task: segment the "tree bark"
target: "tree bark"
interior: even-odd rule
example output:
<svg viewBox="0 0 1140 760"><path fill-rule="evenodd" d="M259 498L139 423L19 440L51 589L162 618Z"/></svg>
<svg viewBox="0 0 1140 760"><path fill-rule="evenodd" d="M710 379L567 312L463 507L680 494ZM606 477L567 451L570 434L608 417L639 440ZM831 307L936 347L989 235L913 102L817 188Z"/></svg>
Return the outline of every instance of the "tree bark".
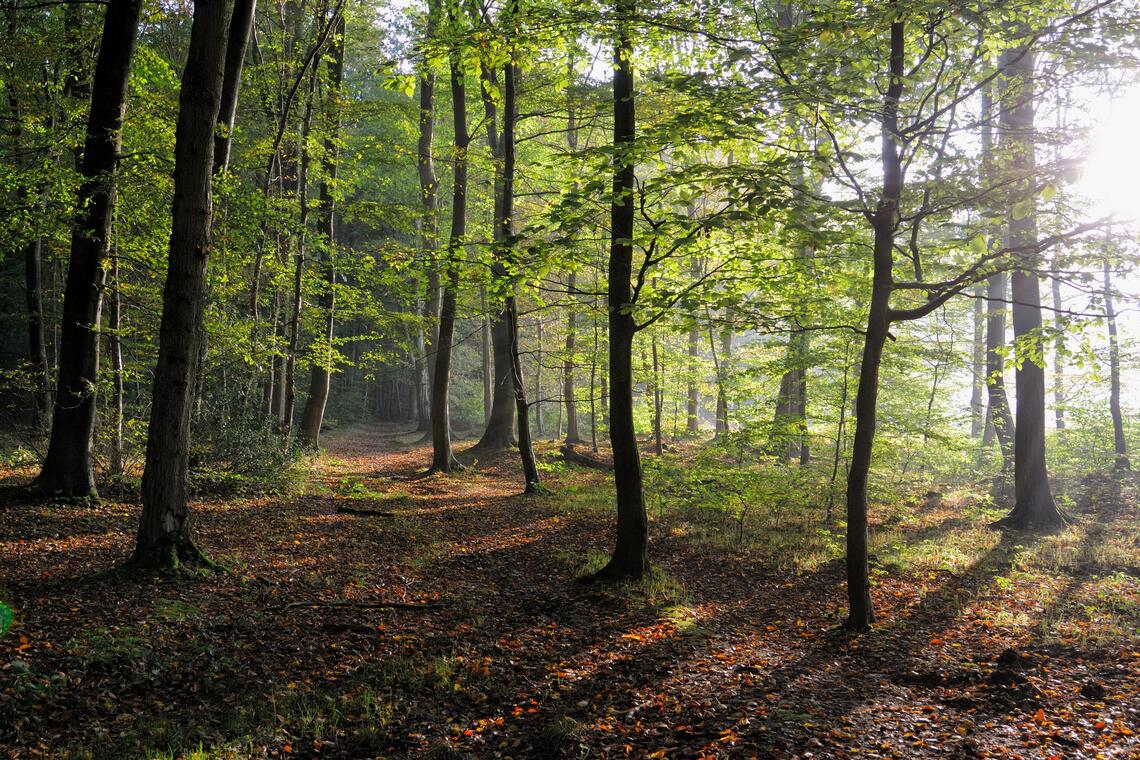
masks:
<svg viewBox="0 0 1140 760"><path fill-rule="evenodd" d="M574 372L575 366L576 335L577 329L577 302L572 302L568 310L565 346L565 356L563 364L563 396L566 412L567 421L565 442L569 444L581 443L577 417L577 404ZM576 276L574 272L570 272L568 276L567 285L571 300L574 298Z"/></svg>
<svg viewBox="0 0 1140 760"><path fill-rule="evenodd" d="M1120 379L1120 356L1116 314L1114 309L1110 261L1106 250L1103 262L1103 288L1108 336L1110 380L1110 414L1112 419L1114 436L1114 471L1120 472L1131 470L1123 424L1123 417L1120 399L1121 394Z"/></svg>
<svg viewBox="0 0 1140 760"><path fill-rule="evenodd" d="M983 296L984 286L979 283L974 286L973 299L973 334L971 364L972 375L971 386L970 412L971 426L970 432L971 438L977 439L981 437L985 423L985 410L983 398L983 390L985 386L985 361L986 357L985 334L985 320Z"/></svg>
<svg viewBox="0 0 1140 760"><path fill-rule="evenodd" d="M74 497L96 497L92 455L99 363L99 325L115 194L115 186L130 67L137 37L142 0L109 0L95 73L81 169L83 180L77 197L79 216L73 232L61 323L57 388L51 435L43 467L32 487L43 493Z"/></svg>
<svg viewBox="0 0 1140 760"><path fill-rule="evenodd" d="M451 228L445 264L445 281L441 303L431 402L431 413L433 448L432 472L450 472L458 466L451 446L448 395L457 306L457 294L459 283L459 263L466 236L466 214L469 134L467 124L465 83L458 50L452 52L450 68L454 131L453 190Z"/></svg>
<svg viewBox="0 0 1140 760"><path fill-rule="evenodd" d="M512 47L509 58L504 67L504 96L502 142L503 153L501 215L495 231L501 259L513 264L515 243L514 222L514 185L516 158L516 131L517 117L516 85L519 70L514 58L515 52ZM512 387L516 404L516 415L518 422L518 443L526 493L531 495L540 489L540 479L529 429L528 411L518 346L518 315L516 299L512 291L506 298L505 309L508 315L510 346ZM504 10L508 23L517 22L518 0L511 0Z"/></svg>
<svg viewBox="0 0 1140 760"><path fill-rule="evenodd" d="M256 12L256 0L235 0L227 40L227 46L217 132L214 139L213 171L217 176L228 171L234 126L236 117L244 59Z"/></svg>
<svg viewBox="0 0 1140 760"><path fill-rule="evenodd" d="M866 630L875 620L870 592L867 488L876 428L878 381L883 351L890 324L890 297L892 292L894 239L899 219L899 204L902 188L902 167L899 153L901 142L898 120L899 102L903 91L905 43L903 20L896 18L890 28L889 83L885 96L881 132L881 156L883 183L879 202L870 220L874 232L872 293L855 402L855 428L847 487L847 504L846 569L849 612L846 627L852 630Z"/></svg>
<svg viewBox="0 0 1140 760"><path fill-rule="evenodd" d="M414 366L416 377L416 406L417 430L430 434L431 420L429 409L430 388L434 377L434 359L438 344L436 333L438 323L440 299L440 284L436 249L438 242L438 179L435 172L432 152L434 132L434 96L436 77L426 57L421 62L422 68L419 83L419 132L417 146L417 166L421 200L420 242L421 254L428 271L427 293L423 303L423 322L431 333L430 348ZM429 0L426 38L432 38L437 24L438 0ZM418 330L418 341L421 346L425 343L422 323Z"/></svg>
<svg viewBox="0 0 1140 760"><path fill-rule="evenodd" d="M302 119L301 140L301 157L297 185L297 196L299 213L296 246L294 257L294 272L287 354L285 359L282 419L282 432L287 437L291 431L296 403L296 359L300 344L301 313L304 305L303 290L309 210L308 195L308 176L311 163L311 154L308 147L313 115L313 102L316 86L317 61L314 61L310 69L308 90Z"/></svg>
<svg viewBox="0 0 1140 760"><path fill-rule="evenodd" d="M1034 54L1029 50L1021 49L1002 53L1007 85L1001 112L1003 143L1009 146L1009 165L1020 197L1031 205L1028 213L1018 213L1017 204L1010 210L1008 226L1010 243L1019 266L1011 275L1013 325L1015 343L1021 346L1032 340L1043 351L1041 331L1042 321L1039 281L1036 273L1042 257L1033 250L1037 244L1036 214L1032 207L1035 181L1033 91ZM1020 529L1060 527L1064 523L1051 492L1045 461L1045 387L1044 368L1031 357L1019 357L1015 380L1017 398L1014 449L1014 506L1010 513L998 523L1004 527Z"/></svg>
<svg viewBox="0 0 1140 760"><path fill-rule="evenodd" d="M491 340L493 352L493 389L491 409L483 434L471 452L493 452L507 448L514 444L513 430L516 412L515 394L513 388L513 369L510 319L505 302L505 294L494 293L494 302L504 301L495 309L491 327ZM494 166L494 224L496 229L501 226L504 215L504 144L498 132L497 108L491 94L496 85L494 71L487 62L482 62L480 70L488 143ZM497 246L491 268L493 282L500 290L506 282L508 274L505 262L500 259L502 252Z"/></svg>
<svg viewBox="0 0 1140 760"><path fill-rule="evenodd" d="M635 137L635 92L631 57L633 49L628 30L628 20L636 11L634 0L617 0L618 32L613 61L614 143L614 165L608 293L609 339L610 435L613 452L615 488L617 500L617 538L611 559L600 571L582 580L599 581L642 578L648 567L648 526L642 486L642 470L635 432L633 407L632 345L636 329L633 313L631 277L633 256L635 169L633 150Z"/></svg>
<svg viewBox="0 0 1140 760"><path fill-rule="evenodd" d="M196 0L188 54L181 85L175 149L175 182L168 266L163 298L163 307L142 487L143 509L131 565L174 569L181 563L209 563L191 539L187 498L191 404L204 308L207 265L211 246L212 188L212 159L224 68L229 4L228 0Z"/></svg>
<svg viewBox="0 0 1140 760"><path fill-rule="evenodd" d="M123 431L124 401L124 368L121 337L122 331L119 257L116 251L111 260L111 268L112 288L109 312L109 328L111 335L110 348L112 371L111 427L111 445L109 461L109 471L112 476L121 476L124 470Z"/></svg>
<svg viewBox="0 0 1140 760"><path fill-rule="evenodd" d="M299 440L302 446L315 449L319 446L319 437L330 392L332 366L334 354L333 342L335 334L335 294L336 272L335 260L336 234L336 210L334 192L339 168L340 96L343 81L345 21L342 16L337 23L331 47L328 68L329 85L326 97L326 137L324 143L322 175L319 192L320 228L324 237L324 246L321 256L324 283L317 305L324 319L321 338L322 361L314 361L310 371L309 390L299 430ZM416 381L422 393L422 367Z"/></svg>

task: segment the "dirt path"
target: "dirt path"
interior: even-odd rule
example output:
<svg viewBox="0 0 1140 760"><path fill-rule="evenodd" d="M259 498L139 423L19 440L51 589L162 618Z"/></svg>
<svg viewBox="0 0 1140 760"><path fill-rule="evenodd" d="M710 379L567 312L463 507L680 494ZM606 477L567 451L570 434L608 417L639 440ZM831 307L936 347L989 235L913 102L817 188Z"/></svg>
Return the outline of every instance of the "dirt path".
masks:
<svg viewBox="0 0 1140 760"><path fill-rule="evenodd" d="M882 578L876 590L884 625L857 639L837 631L843 572L835 562L803 575L774 569L761 558L691 545L663 517L654 524L655 577L638 589L575 586L574 577L609 549L611 519L605 475L583 469L548 473L551 495L523 498L515 458L509 454L453 476L417 479L430 454L397 428L369 426L332 436L309 493L294 498L208 499L194 505L195 533L205 549L232 569L228 574L176 579L106 574L129 553L138 507L111 503L96 507L8 507L0 515L0 595L16 612L16 624L0 642L0 744L7 756L142 756L156 750L198 747L239 756L403 757L422 753L528 757L969 756L1126 756L1139 748L1134 734L1140 655L1125 648L1088 651L1039 645L1014 628L987 626L976 610L1003 602L992 578L1008 570L1009 556L995 551L967 573L922 579L905 576ZM392 512L392 518L337 514L343 506Z"/></svg>

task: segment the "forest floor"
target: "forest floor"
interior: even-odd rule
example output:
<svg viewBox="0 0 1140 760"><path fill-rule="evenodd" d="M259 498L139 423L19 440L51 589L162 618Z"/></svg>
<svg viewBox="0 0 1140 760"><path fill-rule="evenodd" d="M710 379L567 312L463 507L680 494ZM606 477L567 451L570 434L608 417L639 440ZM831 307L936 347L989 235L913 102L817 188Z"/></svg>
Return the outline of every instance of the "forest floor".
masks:
<svg viewBox="0 0 1140 760"><path fill-rule="evenodd" d="M15 616L0 644L0 756L7 757L731 757L1140 757L1140 511L1135 480L1092 479L1073 507L1074 526L1055 536L1005 535L984 528L995 512L975 506L968 489L921 500L900 519L877 518L874 592L879 622L871 632L853 636L840 629L845 598L839 544L808 566L764 550L764 544L711 539L696 513L651 507L653 575L641 584L616 587L579 586L573 579L605 560L613 521L606 473L557 465L553 444L542 455L549 493L522 498L515 456L507 454L450 476L414 478L430 458L427 449L393 427L368 426L331 436L312 485L297 497L206 498L193 503L193 529L200 545L229 571L172 578L113 571L131 550L139 506L110 500L97 506L0 504L0 596ZM345 508L390 511L390 517L337 513Z"/></svg>

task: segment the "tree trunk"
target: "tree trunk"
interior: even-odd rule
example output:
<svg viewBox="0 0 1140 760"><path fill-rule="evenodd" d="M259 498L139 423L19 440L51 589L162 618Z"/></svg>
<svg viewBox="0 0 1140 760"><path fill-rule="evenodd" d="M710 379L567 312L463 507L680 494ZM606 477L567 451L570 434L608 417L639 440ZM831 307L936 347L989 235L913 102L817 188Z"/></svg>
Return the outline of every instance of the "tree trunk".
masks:
<svg viewBox="0 0 1140 760"><path fill-rule="evenodd" d="M1120 357L1116 315L1114 309L1110 261L1106 250L1103 262L1103 287L1108 336L1110 380L1110 412L1113 424L1114 440L1114 471L1120 472L1130 470L1130 463L1124 431L1120 397L1121 393L1120 380Z"/></svg>
<svg viewBox="0 0 1140 760"><path fill-rule="evenodd" d="M308 147L313 115L313 102L316 90L318 63L315 59L310 66L308 88L301 128L301 157L297 185L297 196L299 213L296 246L294 257L294 272L288 347L285 361L282 421L282 432L288 439L292 426L296 403L295 397L296 385L296 359L300 344L301 314L303 307L303 290L309 208L308 197L308 175L311 162L311 154Z"/></svg>
<svg viewBox="0 0 1140 760"><path fill-rule="evenodd" d="M662 412L663 400L661 384L661 371L656 333L652 333L651 338L652 368L653 386L653 411L654 451L657 456L661 456L663 452L662 427Z"/></svg>
<svg viewBox="0 0 1140 760"><path fill-rule="evenodd" d="M467 125L465 84L458 51L453 51L450 69L454 127L453 189L451 227L445 266L445 281L440 308L439 327L432 388L431 411L433 446L433 459L430 472L450 472L457 467L451 446L448 395L457 305L457 294L459 283L459 266L466 235L466 212L468 165L467 151L470 141Z"/></svg>
<svg viewBox="0 0 1140 760"><path fill-rule="evenodd" d="M33 377L33 427L38 431L44 427L52 411L44 324L42 270L42 238L37 237L25 246L24 255L25 289L29 356L29 368Z"/></svg>
<svg viewBox="0 0 1140 760"><path fill-rule="evenodd" d="M327 119L319 200L321 230L325 238L321 261L323 271L324 287L318 299L318 306L324 320L321 338L323 361L314 361L310 373L309 390L299 430L299 441L303 446L316 449L319 445L319 436L330 391L330 383L334 352L333 341L335 334L335 281L336 211L333 191L337 182L339 159L338 139L340 130L340 94L343 80L345 20L342 16L338 21L331 47L328 67L329 85L327 95ZM422 365L418 370L417 385L422 393Z"/></svg>
<svg viewBox="0 0 1140 760"><path fill-rule="evenodd" d="M225 66L218 120L218 130L214 140L213 172L217 175L224 174L228 170L243 67L246 49L256 13L256 0L235 0L228 33Z"/></svg>
<svg viewBox="0 0 1140 760"><path fill-rule="evenodd" d="M211 245L212 189L212 161L225 57L229 3L225 0L197 0L180 94L175 151L175 180L170 243L146 453L146 462L141 487L143 507L132 564L148 567L176 568L180 562L209 563L191 541L187 495L191 406L205 296L207 263Z"/></svg>
<svg viewBox="0 0 1140 760"><path fill-rule="evenodd" d="M416 413L418 430L430 435L431 423L428 400L431 385L434 380L434 359L438 344L436 336L440 302L440 284L436 251L438 232L438 179L435 172L432 153L434 130L434 95L436 76L425 57L421 62L421 71L419 83L419 133L417 147L417 166L421 201L420 242L421 254L428 269L428 291L423 303L423 321L431 332L430 348L415 365L417 397ZM438 12L438 0L429 0L426 37L430 39L434 36ZM423 324L419 328L419 344L423 345ZM427 388L425 393L425 374Z"/></svg>
<svg viewBox="0 0 1140 760"><path fill-rule="evenodd" d="M110 349L112 369L111 438L111 447L109 461L109 471L112 476L120 476L124 473L123 430L124 398L124 368L121 335L122 328L119 259L117 250L111 259L111 269L112 287L109 314L109 329L111 334Z"/></svg>
<svg viewBox="0 0 1140 760"><path fill-rule="evenodd" d="M985 408L983 398L983 390L985 386L985 369L986 349L985 342L984 287L981 282L974 286L973 299L973 335L971 365L972 373L970 409L971 428L970 437L976 439L981 437L985 422Z"/></svg>
<svg viewBox="0 0 1140 760"><path fill-rule="evenodd" d="M493 387L491 411L483 434L471 452L493 452L510 447L514 443L513 430L516 412L516 405L513 381L510 316L507 312L505 294L496 292L494 301L497 305L491 327L491 339L493 351ZM497 120L497 109L491 93L496 88L494 71L485 60L480 68L482 86L481 91L484 106L488 143L494 165L494 224L497 230L504 218L504 145L498 133ZM500 258L502 251L497 247L491 269L493 281L501 290L508 276L506 266Z"/></svg>
<svg viewBox="0 0 1140 760"><path fill-rule="evenodd" d="M700 408L700 389L695 377L689 380L687 390L686 425L686 431L688 435L694 437L699 436L700 430L699 412ZM696 372L699 364L699 348L700 334L695 321L688 333L688 346L689 368L690 373Z"/></svg>
<svg viewBox="0 0 1140 760"><path fill-rule="evenodd" d="M628 30L628 18L636 11L634 0L618 0L618 39L615 46L613 66L614 132L614 165L608 293L609 332L610 434L613 452L615 486L617 501L617 536L614 551L607 565L584 581L608 581L626 578L639 579L647 570L648 526L642 486L642 471L634 424L633 405L632 348L635 331L631 286L634 224L635 160L632 152L635 134L635 93L631 58L633 49Z"/></svg>
<svg viewBox="0 0 1140 760"><path fill-rule="evenodd" d="M504 95L502 145L503 152L501 214L496 227L496 234L501 260L514 264L514 183L516 158L515 141L515 129L517 118L516 83L519 71L514 59L514 49L504 67ZM540 486L539 475L529 430L528 411L518 346L518 317L516 300L513 293L508 293L505 304L509 327L512 387L516 404L516 414L518 422L518 443L526 494L538 492ZM503 12L514 23L518 10L517 0L511 0Z"/></svg>
<svg viewBox="0 0 1140 760"><path fill-rule="evenodd" d="M490 422L493 401L493 385L492 364L491 331L490 317L487 312L487 291L485 286L480 287L480 300L481 314L480 318L481 354L481 377L483 388L484 426Z"/></svg>
<svg viewBox="0 0 1140 760"><path fill-rule="evenodd" d="M1055 332L1054 342L1053 385L1055 425L1058 431L1063 431L1065 427L1064 359L1065 349L1064 324L1061 313L1063 305L1059 275L1055 274L1052 280L1052 286L1053 324ZM1059 269L1059 262L1055 262L1055 268Z"/></svg>
<svg viewBox="0 0 1140 760"><path fill-rule="evenodd" d="M542 408L542 348L544 337L544 325L542 316L540 312L536 317L536 337L535 362L535 400L534 404L536 435L540 437L544 435Z"/></svg>
<svg viewBox="0 0 1140 760"><path fill-rule="evenodd" d="M1015 187L1031 207L1027 213L1019 213L1015 206L1009 213L1009 237L1019 268L1012 273L1012 314L1015 344L1022 345L1027 341L1041 342L1042 319L1039 283L1036 273L1042 256L1034 250L1037 244L1036 214L1032 209L1035 179L1033 93L1034 54L1023 49L1003 52L1003 67L1007 73L1007 87L1001 112L1004 144L1008 142L1009 168L1016 180ZM1015 380L1017 398L1014 449L1014 507L1000 522L1001 526L1019 529L1059 527L1063 522L1050 489L1045 460L1045 389L1044 368L1029 357L1019 357Z"/></svg>
<svg viewBox="0 0 1140 760"><path fill-rule="evenodd" d="M867 489L876 425L879 368L890 324L890 300L892 285L894 237L899 215L899 201L902 189L902 168L899 153L901 141L898 125L898 110L904 84L904 22L897 18L890 26L889 83L885 94L881 138L881 155L883 182L880 200L871 221L874 232L872 292L855 404L855 429L847 487L847 505L846 568L849 611L846 627L852 630L866 630L875 620L870 592Z"/></svg>
<svg viewBox="0 0 1140 760"><path fill-rule="evenodd" d="M99 363L99 328L120 145L130 66L136 42L141 6L140 0L109 0L95 73L81 169L83 179L76 204L80 212L73 232L61 323L57 389L51 435L43 467L33 487L43 493L74 497L97 497L92 460L92 436L94 430Z"/></svg>
<svg viewBox="0 0 1140 760"><path fill-rule="evenodd" d="M572 302L568 310L565 346L565 356L563 366L563 396L566 412L567 421L565 443L570 444L582 443L578 426L575 381L574 377L577 322L577 302ZM567 285L571 300L574 298L576 276L574 272L570 272L568 276Z"/></svg>
<svg viewBox="0 0 1140 760"><path fill-rule="evenodd" d="M1014 426L1004 382L1004 349L1006 342L1006 301L1008 289L1008 275L1003 272L989 276L987 284L986 324L986 379L988 394L987 426L983 434L983 449L990 444L986 437L990 429L997 439L1002 459L1002 469L994 484L994 496L1000 500L1004 497L1013 468ZM994 183L992 125L994 118L992 90L988 85L982 92L982 167L984 177L989 184Z"/></svg>

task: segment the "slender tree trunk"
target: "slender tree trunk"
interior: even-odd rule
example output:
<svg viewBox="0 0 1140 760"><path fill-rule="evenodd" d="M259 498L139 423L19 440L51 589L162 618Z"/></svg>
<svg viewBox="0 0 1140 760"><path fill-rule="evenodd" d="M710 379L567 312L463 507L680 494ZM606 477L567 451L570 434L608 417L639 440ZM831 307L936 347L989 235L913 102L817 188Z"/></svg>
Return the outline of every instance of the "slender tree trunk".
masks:
<svg viewBox="0 0 1140 760"><path fill-rule="evenodd" d="M700 430L699 412L700 408L700 389L695 377L691 377L688 383L687 392L686 421L686 431L688 435L694 437L699 436ZM690 373L696 373L699 362L699 348L700 334L695 321L688 333L688 346L689 368Z"/></svg>
<svg viewBox="0 0 1140 760"><path fill-rule="evenodd" d="M218 120L218 131L215 137L213 168L215 175L223 174L228 171L232 141L238 103L242 72L246 50L256 13L256 0L235 0L228 33L225 66Z"/></svg>
<svg viewBox="0 0 1140 760"><path fill-rule="evenodd" d="M986 436L991 432L997 438L1002 459L1002 469L994 484L994 497L1000 500L1005 498L1013 470L1014 426L1004 380L1004 353L1006 342L1006 302L1008 291L1008 275L1003 272L989 276L987 287L985 354L986 358L986 380L988 395L987 426L983 434L983 452L990 443ZM995 118L991 87L987 86L982 92L982 169L985 180L992 185L996 180L993 164L993 122Z"/></svg>
<svg viewBox="0 0 1140 760"><path fill-rule="evenodd" d="M417 149L417 163L421 202L420 241L421 253L428 271L427 295L424 300L423 321L431 332L430 349L415 367L418 398L416 413L418 430L430 434L431 426L428 398L434 377L434 358L438 347L437 332L440 301L440 283L436 248L438 244L438 180L435 172L432 153L434 130L434 95L436 76L425 57L421 64L419 87L419 133ZM434 34L439 10L438 0L429 0L426 36L430 39ZM423 344L423 326L420 330L420 343Z"/></svg>
<svg viewBox="0 0 1140 760"><path fill-rule="evenodd" d="M516 140L515 135L517 119L516 83L519 71L514 59L514 49L504 67L504 91L502 149L502 177L501 215L495 228L501 261L514 263L514 187L516 156ZM529 430L528 409L519 354L518 340L519 336L517 303L513 293L508 293L505 303L509 329L512 387L516 404L516 414L518 422L518 442L526 494L536 493L540 488L539 474ZM510 0L503 12L509 22L515 22L518 11L518 0ZM516 30L510 30L513 41Z"/></svg>
<svg viewBox="0 0 1140 760"><path fill-rule="evenodd" d="M577 407L574 371L575 367L575 359L577 324L577 305L576 300L569 305L567 320L567 332L565 342L565 356L563 366L563 396L566 412L567 421L565 442L570 445L582 442L579 430L577 416ZM568 276L567 285L571 300L574 299L574 293L576 289L576 277L574 272L570 272Z"/></svg>
<svg viewBox="0 0 1140 760"><path fill-rule="evenodd" d="M632 310L632 270L634 226L635 160L632 150L635 136L635 92L631 57L633 49L628 30L628 18L636 12L635 0L617 0L618 38L615 46L613 66L614 130L614 166L608 294L609 331L610 434L613 451L615 487L617 499L617 536L614 551L606 567L583 580L600 581L642 577L648 567L648 524L642 488L642 471L634 424L633 405L632 348L636 327Z"/></svg>
<svg viewBox="0 0 1140 760"><path fill-rule="evenodd" d="M309 209L308 194L308 177L311 160L311 154L308 147L313 117L313 103L316 92L318 64L315 60L310 67L308 88L301 128L301 157L297 183L298 217L298 229L294 259L294 273L287 355L285 359L282 422L282 432L287 438L291 432L296 403L296 359L300 344L301 314L304 305L303 290Z"/></svg>
<svg viewBox="0 0 1140 760"><path fill-rule="evenodd" d="M876 426L879 371L890 322L894 236L898 222L902 180L898 110L904 84L904 22L897 18L890 26L889 83L885 96L881 137L881 155L883 182L880 200L871 221L874 233L872 291L855 405L855 429L847 487L847 505L846 565L849 613L846 625L851 630L866 630L875 620L870 591L868 543L868 509L867 490Z"/></svg>
<svg viewBox="0 0 1140 760"><path fill-rule="evenodd" d="M29 357L29 368L33 378L33 426L38 430L42 429L51 415L52 407L49 389L48 364L44 326L42 268L42 238L36 237L24 247L24 261L25 288Z"/></svg>
<svg viewBox="0 0 1140 760"><path fill-rule="evenodd" d="M321 257L324 285L317 302L324 320L321 341L322 361L314 361L310 373L309 390L299 431L299 440L303 446L316 449L319 445L319 436L330 391L330 383L334 353L333 342L335 334L335 282L336 210L334 196L339 164L340 96L343 79L345 22L343 17L338 20L330 50L328 69L329 85L327 95L326 117L327 121L319 199L320 229L324 236L324 247ZM417 369L416 385L422 394L422 366ZM422 356L422 350L417 352L417 357Z"/></svg>
<svg viewBox="0 0 1140 760"><path fill-rule="evenodd" d="M1017 397L1014 451L1014 507L1000 522L1002 526L1020 529L1057 527L1064 524L1051 492L1045 461L1045 389L1044 368L1028 357L1018 363L1015 379ZM1012 50L1003 54L1007 85L1001 115L1003 142L1009 145L1009 168L1016 180L1016 188L1032 205L1035 182L1033 92L1034 55L1029 50ZM1026 341L1041 342L1042 318L1038 271L1042 256L1034 250L1038 242L1035 210L1022 214L1011 208L1008 221L1010 243L1020 268L1011 273L1012 315L1015 342L1021 346Z"/></svg>
<svg viewBox="0 0 1140 760"><path fill-rule="evenodd" d="M510 447L514 443L513 432L516 410L511 352L510 316L507 312L504 293L496 292L494 300L497 305L491 325L491 338L493 353L493 387L491 411L483 434L471 452L493 452ZM498 133L497 107L491 94L496 87L494 69L484 60L480 69L488 144L494 164L494 224L497 229L504 218L503 202L504 196L504 145ZM503 253L499 248L491 267L493 282L499 291L506 284L508 273L505 264L499 257Z"/></svg>
<svg viewBox="0 0 1140 760"><path fill-rule="evenodd" d="M122 475L124 471L123 430L124 400L124 368L121 337L122 329L119 257L116 251L111 260L111 270L112 286L109 313L109 329L111 334L110 349L112 370L111 437L111 447L109 461L109 471L112 476Z"/></svg>
<svg viewBox="0 0 1140 760"><path fill-rule="evenodd" d="M485 285L480 287L480 302L481 310L480 323L481 345L481 375L483 390L484 423L485 427L490 422L493 400L492 350L491 345L491 327L490 318L487 312L487 293Z"/></svg>
<svg viewBox="0 0 1140 760"><path fill-rule="evenodd" d="M99 326L115 192L115 186L130 65L136 43L141 7L141 0L109 0L95 73L81 171L83 179L77 201L80 212L73 232L61 323L58 377L51 435L44 465L33 487L43 493L74 497L96 497L92 455L92 438L95 422L99 359Z"/></svg>
<svg viewBox="0 0 1140 760"><path fill-rule="evenodd" d="M542 348L544 337L544 326L542 314L538 313L536 317L536 332L535 367L535 399L534 406L536 433L539 437L544 435L542 408Z"/></svg>
<svg viewBox="0 0 1140 760"><path fill-rule="evenodd" d="M973 297L973 334L971 367L972 373L970 408L971 420L971 437L976 439L981 437L985 423L985 405L983 399L983 392L985 385L985 371L986 349L985 342L984 285L979 283L974 286Z"/></svg>
<svg viewBox="0 0 1140 760"><path fill-rule="evenodd" d="M439 329L432 388L431 412L433 443L433 461L430 470L436 472L450 472L457 467L451 446L448 395L457 305L457 294L459 283L459 265L466 235L466 212L468 165L467 151L470 141L467 124L465 84L458 51L453 51L450 72L453 107L454 133L453 188L451 228L445 264L445 282L440 308Z"/></svg>
<svg viewBox="0 0 1140 760"><path fill-rule="evenodd" d="M1061 313L1063 305L1059 275L1055 274L1052 280L1052 303L1054 311L1053 322L1055 333L1054 341L1053 386L1055 424L1057 431L1063 431L1065 427L1064 357L1065 353L1064 323ZM1059 264L1055 262L1055 268L1059 270Z"/></svg>
<svg viewBox="0 0 1140 760"><path fill-rule="evenodd" d="M146 462L141 486L143 509L131 564L150 567L175 568L180 562L209 563L191 540L187 494L191 406L205 296L207 262L211 247L212 187L212 160L224 69L229 3L225 0L196 0L188 54L181 85L175 152L175 182L169 255L147 443Z"/></svg>
<svg viewBox="0 0 1140 760"><path fill-rule="evenodd" d="M1114 308L1110 261L1106 250L1103 262L1103 288L1108 336L1110 380L1110 395L1109 402L1114 434L1114 471L1120 472L1130 470L1130 465L1123 425L1123 416L1121 408L1120 357L1116 312Z"/></svg>
<svg viewBox="0 0 1140 760"><path fill-rule="evenodd" d="M595 273L594 289L595 293L592 311L592 321L593 349L591 354L590 377L590 413L591 435L591 450L596 453L598 449L597 437L598 425L597 405L596 401L598 392L597 383L599 347L598 298L596 294L598 289L597 277Z"/></svg>
<svg viewBox="0 0 1140 760"><path fill-rule="evenodd" d="M657 456L661 456L663 452L662 427L662 412L663 400L661 384L661 369L656 335L654 332L651 336L652 370L653 382L653 405L654 451Z"/></svg>

